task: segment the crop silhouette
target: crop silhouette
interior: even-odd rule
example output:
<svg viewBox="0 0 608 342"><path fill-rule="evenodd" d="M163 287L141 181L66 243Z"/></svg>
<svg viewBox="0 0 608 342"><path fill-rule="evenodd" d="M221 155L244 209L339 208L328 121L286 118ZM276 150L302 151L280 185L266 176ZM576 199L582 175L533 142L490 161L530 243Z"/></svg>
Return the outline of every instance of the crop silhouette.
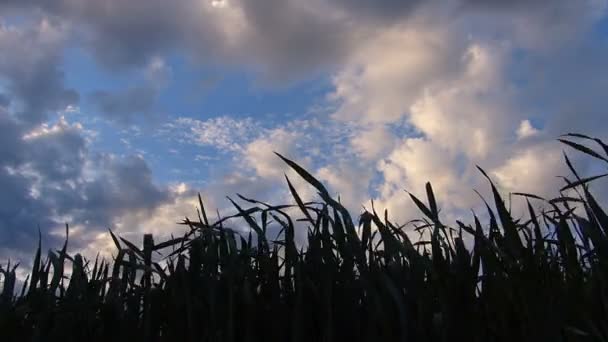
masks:
<svg viewBox="0 0 608 342"><path fill-rule="evenodd" d="M272 205L241 197L241 204L233 202L238 214L210 221L201 200L198 220L184 220L189 231L182 237L156 244L151 235L145 235L141 247L110 232L117 250L112 262L97 259L93 262L67 252L67 239L61 250L50 251L44 259L38 246L30 278L17 290L14 264L2 267L3 290L0 296L0 335L3 341L417 341L608 341L608 216L590 190L590 182L606 175L580 176L566 155L565 160L573 175L565 180L560 197L547 200L531 194L518 193L528 201L526 219L514 219L489 176L480 168L490 185L494 199L487 204L487 223L473 214L471 225L458 221L454 228L443 223L431 184L426 185L426 200L409 195L424 217L412 223L423 238L414 241L403 228L390 221L386 212L366 211L355 222L345 208L314 177L296 163L279 155L291 168L318 191L321 202L304 202L287 179L295 205ZM578 134L565 135L560 142L608 166L608 147L603 141ZM228 220L241 219L254 233L243 234L227 227ZM272 242L267 231L271 223L282 227L281 239ZM306 247L298 247L295 240L296 229L307 229ZM165 258L156 263L151 255L163 251ZM535 210L534 201L543 201L547 209Z"/></svg>

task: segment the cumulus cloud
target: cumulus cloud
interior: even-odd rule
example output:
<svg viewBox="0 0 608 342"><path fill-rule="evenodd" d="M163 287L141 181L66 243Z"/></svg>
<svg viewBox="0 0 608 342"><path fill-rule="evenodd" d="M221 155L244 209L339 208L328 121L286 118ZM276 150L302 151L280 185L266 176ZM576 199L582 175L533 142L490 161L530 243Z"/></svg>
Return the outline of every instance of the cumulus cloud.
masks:
<svg viewBox="0 0 608 342"><path fill-rule="evenodd" d="M355 132L350 141L352 147L359 157L365 160L376 160L386 155L392 148L396 142L396 138L393 133L388 130L388 128L383 125L375 125L370 128L361 129Z"/></svg>
<svg viewBox="0 0 608 342"><path fill-rule="evenodd" d="M406 191L422 197L425 192L424 187L426 182L430 182L438 195L439 202L444 210L452 210L472 207L471 191L466 184L466 172L457 168L458 160L448 151L426 139L420 138L407 138L402 141L389 155L378 163L378 169L382 176L382 182L379 187L379 193L376 200L377 208L387 208L393 218L402 222L419 216L418 212L407 195Z"/></svg>
<svg viewBox="0 0 608 342"><path fill-rule="evenodd" d="M589 3L581 4L578 12L567 11L570 5L560 2L553 5L556 14L570 17L571 27L543 27L539 23L520 25L529 32L518 32L517 21L522 20L547 19L541 10L510 18L508 13L534 9L523 4L481 18L478 13L497 10L498 6L474 7L469 13L463 12L455 19L448 18L430 7L413 15L404 23L392 26L362 44L333 78L334 90L329 99L338 105L333 115L336 120L358 122L359 137L379 135L378 124L392 126L404 120L415 132L405 132L406 138L381 153L367 153L368 162L375 162L380 175L376 200L377 206L386 208L400 219L409 219L418 216L403 189L423 196L425 183L430 180L443 202L446 215L473 207L480 202L471 189L488 188L474 166L478 164L487 169L504 193L521 190L526 186L544 196L554 196L560 180L554 176L566 174L557 143L546 144L565 130L595 131L588 125L597 119L602 97L595 93L596 83L604 80L603 66L593 61L604 53L601 48L593 52L585 49L584 57L596 75L578 73L580 61L567 58L575 46L585 46L579 37L575 44L573 37L587 35L594 8ZM351 148L364 158L366 150L361 138L351 140ZM590 79L589 87L576 88L583 83L579 77ZM513 59L519 48L526 58ZM584 108L575 115L569 108ZM438 29L430 23L442 21ZM553 58L562 54L565 58Z"/></svg>
<svg viewBox="0 0 608 342"><path fill-rule="evenodd" d="M509 104L509 90L500 77L501 66L499 62L500 57L493 56L489 49L473 44L463 55L464 63L460 74L452 80L446 81L439 86L427 88L423 94L410 106L409 117L411 124L434 142L454 152L462 152L470 158L483 159L490 153L496 153L498 148L508 142L514 128L512 122L518 114Z"/></svg>
<svg viewBox="0 0 608 342"><path fill-rule="evenodd" d="M426 88L437 82L447 79L457 66L462 48L454 44L448 30L443 28L421 27L406 25L382 31L376 38L363 42L361 47L355 52L349 61L334 77L333 82L335 89L330 99L338 103L338 109L333 115L336 119L386 123L396 122L406 114L408 105Z"/></svg>
<svg viewBox="0 0 608 342"><path fill-rule="evenodd" d="M341 204L350 210L355 215L360 212L362 207L369 202L371 198L369 185L375 170L369 168L353 167L348 161L325 166L317 170L315 174L317 178L326 184L332 192L333 196L340 199Z"/></svg>
<svg viewBox="0 0 608 342"><path fill-rule="evenodd" d="M540 144L518 151L502 165L493 171L499 184L513 191L519 191L537 194L547 194L558 195L554 192L564 185L563 181L556 176L563 176L568 174L564 163L562 152L556 144Z"/></svg>
<svg viewBox="0 0 608 342"><path fill-rule="evenodd" d="M519 139L523 139L531 137L538 134L539 132L531 123L530 121L526 119L521 121L516 133L517 133L518 140Z"/></svg>
<svg viewBox="0 0 608 342"><path fill-rule="evenodd" d="M269 136L263 137L250 142L247 146L243 154L244 158L260 177L273 179L280 178L287 166L272 152L277 152L287 156L294 154L295 144L302 134L295 131L290 132L280 128L271 131Z"/></svg>

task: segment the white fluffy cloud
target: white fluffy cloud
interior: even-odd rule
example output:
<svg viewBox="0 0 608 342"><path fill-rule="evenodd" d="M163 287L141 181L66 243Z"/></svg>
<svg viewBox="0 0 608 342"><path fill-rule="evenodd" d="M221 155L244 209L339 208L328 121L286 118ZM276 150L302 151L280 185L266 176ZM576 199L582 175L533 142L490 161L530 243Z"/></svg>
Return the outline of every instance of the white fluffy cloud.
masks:
<svg viewBox="0 0 608 342"><path fill-rule="evenodd" d="M281 178L286 169L285 164L273 153L276 152L288 156L294 153L295 145L302 133L295 131L289 132L281 128L270 131L268 136L262 137L249 143L243 152L243 156L248 165L254 168L257 175L264 178L274 179Z"/></svg>
<svg viewBox="0 0 608 342"><path fill-rule="evenodd" d="M394 122L406 115L409 105L430 86L448 78L458 63L458 46L451 42L449 33L446 29L421 26L423 23L414 23L392 28L379 32L377 36L363 42L352 54L347 63L335 76L333 81L335 89L330 98L339 103L339 108L333 115L336 119L347 120L360 120L371 123L377 122L384 123Z"/></svg>
<svg viewBox="0 0 608 342"><path fill-rule="evenodd" d="M351 141L351 148L367 160L375 161L377 169L381 173L376 201L377 205L386 207L401 219L416 217L403 188L424 197L424 183L431 180L447 214L473 207L480 202L471 189L488 186L474 166L479 164L486 169L504 192L529 190L544 196L554 196L561 181L556 176L566 174L558 143L550 141L560 133L554 124L538 127L531 120L542 122L579 122L569 128L584 127L586 121L598 117L594 110L579 113L576 119L572 114L539 112L538 105L525 96L525 88L512 75L521 62L513 57L518 53L550 59L548 51L570 50L572 42L587 34L600 7L584 4L577 5L578 12L570 12L566 3L555 4L554 14L570 22L572 26L523 24L536 18L542 23L549 19L543 14L534 12L518 15L511 23L513 9L480 17L481 7L468 14L461 13L467 20L442 17L440 12L419 12L405 24L392 26L362 44L333 79L335 90L329 99L339 105L333 116L337 120L359 122L357 138ZM367 148L364 137L383 136L376 124L393 125L404 119L419 138L407 137L387 151L377 144L378 152ZM590 90L566 86L574 101ZM563 70L576 70L578 66L575 60L562 61ZM541 75L530 73L524 76L525 82L536 83ZM596 71L604 68L595 62ZM337 171L342 165L331 165ZM382 142L391 140L386 135ZM603 73L594 77L603 79Z"/></svg>
<svg viewBox="0 0 608 342"><path fill-rule="evenodd" d="M396 142L396 138L393 133L389 131L385 125L375 125L368 129L362 129L355 131L353 136L350 141L353 149L361 159L365 160L376 160L386 155L387 152L390 151Z"/></svg>
<svg viewBox="0 0 608 342"><path fill-rule="evenodd" d="M558 176L564 176L568 174L564 161L562 153L558 145L553 143L545 144L537 144L517 151L502 165L496 168L494 172L498 182L507 189L514 191L526 192L545 195L549 194L556 195L555 191L565 184Z"/></svg>

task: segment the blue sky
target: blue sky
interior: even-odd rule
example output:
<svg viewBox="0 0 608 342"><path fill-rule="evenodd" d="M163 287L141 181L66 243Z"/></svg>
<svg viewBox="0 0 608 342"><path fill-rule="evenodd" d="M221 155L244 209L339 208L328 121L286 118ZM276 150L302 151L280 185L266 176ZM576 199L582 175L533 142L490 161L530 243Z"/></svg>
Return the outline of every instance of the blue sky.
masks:
<svg viewBox="0 0 608 342"><path fill-rule="evenodd" d="M181 231L174 223L195 213L196 195L200 191L211 209L231 211L225 196L237 193L277 203L289 201L282 174L287 173L307 199L316 195L282 165L273 150L297 160L324 182L356 214L373 199L376 207L387 208L396 220L404 221L418 216L403 189L420 194L429 180L438 192L444 214L451 219L480 204L472 189L488 190L474 165L483 165L504 192L525 191L552 197L560 185L559 175L567 175L557 137L572 130L607 139L608 35L606 0L510 1L369 1L316 0L305 3L288 0L176 0L101 0L13 1L0 1L0 188L0 257L28 255L41 228L47 246L59 243L64 222L73 226L73 248L89 253L112 246L105 232L108 227L129 238L148 231L162 237ZM583 159L574 158L583 172L595 167Z"/></svg>

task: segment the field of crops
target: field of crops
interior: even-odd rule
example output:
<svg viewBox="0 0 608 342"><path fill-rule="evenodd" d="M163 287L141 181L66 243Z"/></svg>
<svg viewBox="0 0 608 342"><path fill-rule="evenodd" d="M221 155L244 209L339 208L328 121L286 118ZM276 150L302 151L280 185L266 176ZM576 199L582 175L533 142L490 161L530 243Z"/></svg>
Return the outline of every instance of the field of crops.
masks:
<svg viewBox="0 0 608 342"><path fill-rule="evenodd" d="M386 213L366 212L355 218L309 173L289 159L281 158L318 191L320 202L304 202L287 179L295 204L275 206L244 198L235 205L238 215L210 221L201 201L199 218L183 221L190 229L185 236L158 243L149 235L143 236L143 244L111 235L117 248L113 260L88 260L68 253L67 246L47 254L36 250L32 272L24 286L16 286L15 265L2 264L2 291L0 295L0 340L9 341L423 341L608 341L608 215L592 194L594 180L604 175L580 176L566 156L565 160L572 173L555 199L545 199L529 194L513 194L529 201L526 218L514 219L490 178L481 170L480 177L486 176L493 193L483 217L472 216L471 223L458 222L453 228L442 222L431 185L427 184L426 199L410 195L423 217L410 223L407 229L390 221ZM582 153L608 170L608 146L599 140L572 133L560 139L569 152ZM251 228L252 234L230 229L226 222L240 220ZM309 229L304 248L295 242L296 229ZM266 232L271 223L283 227L279 241ZM422 239L412 239L411 230L421 231ZM165 256L160 260L152 255L158 252ZM546 209L537 211L541 202Z"/></svg>

